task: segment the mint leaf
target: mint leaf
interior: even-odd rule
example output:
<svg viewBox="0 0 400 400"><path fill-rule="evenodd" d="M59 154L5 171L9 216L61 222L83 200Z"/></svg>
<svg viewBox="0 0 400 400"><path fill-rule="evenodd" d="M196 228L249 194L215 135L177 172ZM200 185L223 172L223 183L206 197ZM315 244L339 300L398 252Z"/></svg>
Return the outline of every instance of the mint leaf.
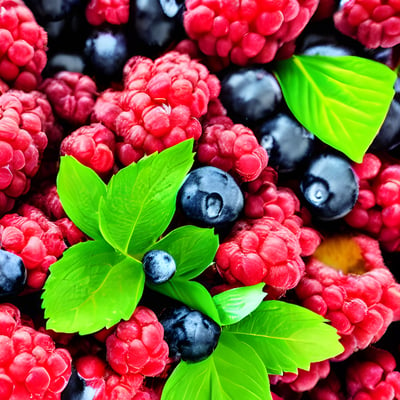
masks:
<svg viewBox="0 0 400 400"><path fill-rule="evenodd" d="M44 285L43 304L48 329L66 333L73 333L78 332L82 335L93 333L105 327L107 328L117 323L122 319L129 319L138 304L144 288L144 274L141 263L116 251L105 242L100 240L80 243L71 247L64 252L62 258L50 266L50 274Z"/></svg>
<svg viewBox="0 0 400 400"><path fill-rule="evenodd" d="M122 169L112 177L108 185L106 196L101 199L99 208L100 222L100 229L103 236L109 244L123 253L139 259L143 256L143 251L147 248L162 234L169 224L175 211L177 193L193 162L193 140L186 140L159 153L155 153L132 164Z"/></svg>
<svg viewBox="0 0 400 400"><path fill-rule="evenodd" d="M147 285L153 290L177 300L185 304L189 307L197 310L207 315L220 325L221 323L217 309L211 295L204 286L197 282L183 279L174 276L174 277L164 284L156 285Z"/></svg>
<svg viewBox="0 0 400 400"><path fill-rule="evenodd" d="M199 275L212 263L219 244L218 236L214 234L215 230L188 225L176 229L154 244L145 251L154 250L164 250L173 256L177 266L175 277L188 280L195 278Z"/></svg>
<svg viewBox="0 0 400 400"><path fill-rule="evenodd" d="M238 323L224 327L224 334L231 335L252 346L263 361L269 374L281 374L285 372L296 373L298 368L308 370L311 363L324 360L335 356L343 352L343 347L340 343L336 329L326 323L323 317L303 307L280 301L273 300L263 302L253 313Z"/></svg>
<svg viewBox="0 0 400 400"><path fill-rule="evenodd" d="M318 137L322 141L342 152L356 162L360 162L383 122L393 98L396 75L390 68L378 62L355 56L332 57L322 56L294 56L277 63L275 74L280 84L286 103L294 115L303 126Z"/></svg>
<svg viewBox="0 0 400 400"><path fill-rule="evenodd" d="M262 361L251 347L231 337L225 337L222 331L217 348L206 360L196 363L188 363L181 361L168 379L163 389L161 400L244 400L271 400L268 376Z"/></svg>
<svg viewBox="0 0 400 400"><path fill-rule="evenodd" d="M59 171L57 177L57 192L63 207L67 215L75 224L80 229L90 237L94 239L98 239L102 238L99 228L98 213L98 208L101 197L105 195L106 191L106 185L96 173L90 168L85 166L79 162L72 156L62 156L61 158Z"/></svg>
<svg viewBox="0 0 400 400"><path fill-rule="evenodd" d="M218 294L213 297L215 303L219 314L222 325L230 325L238 322L255 310L262 302L266 295L263 291L264 283L261 283L256 285L234 288Z"/></svg>

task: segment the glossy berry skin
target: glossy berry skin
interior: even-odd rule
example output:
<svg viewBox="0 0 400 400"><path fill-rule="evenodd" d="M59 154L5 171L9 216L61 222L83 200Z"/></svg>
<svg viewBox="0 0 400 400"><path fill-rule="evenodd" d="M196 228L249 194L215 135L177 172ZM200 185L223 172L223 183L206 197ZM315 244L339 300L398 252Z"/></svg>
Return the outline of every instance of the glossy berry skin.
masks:
<svg viewBox="0 0 400 400"><path fill-rule="evenodd" d="M142 262L147 281L153 284L161 284L167 282L175 274L176 270L176 264L174 258L168 253L164 251L160 250L151 250L144 255Z"/></svg>
<svg viewBox="0 0 400 400"><path fill-rule="evenodd" d="M184 361L191 362L198 362L207 358L216 348L221 331L221 327L210 318L198 311L192 310L185 306L181 306L167 311L161 316L160 321L164 328L164 337L169 346L171 357L176 356L180 356Z"/></svg>
<svg viewBox="0 0 400 400"><path fill-rule="evenodd" d="M269 165L278 171L284 173L292 172L299 168L312 154L315 143L314 135L308 131L296 120L285 113L280 113L273 118L266 121L259 126L257 133L262 147L267 151L269 158Z"/></svg>
<svg viewBox="0 0 400 400"><path fill-rule="evenodd" d="M12 253L5 250L0 249L0 298L15 295L19 293L23 290L26 280L27 276L27 272L24 263L20 257Z"/></svg>
<svg viewBox="0 0 400 400"><path fill-rule="evenodd" d="M219 168L208 166L195 169L188 174L178 193L177 202L185 216L199 225L213 227L222 227L227 225L237 219L243 207L244 203L243 195L239 187L231 175Z"/></svg>
<svg viewBox="0 0 400 400"><path fill-rule="evenodd" d="M282 93L279 85L275 77L265 69L256 67L238 69L228 73L221 81L221 88L220 99L223 105L228 110L228 116L235 122L250 126L255 123L268 118L277 113L282 102Z"/></svg>
<svg viewBox="0 0 400 400"><path fill-rule="evenodd" d="M300 189L306 202L306 206L317 219L329 221L338 219L344 216L352 210L358 198L358 180L349 162L341 156L329 153L323 153L313 158L305 171L300 184Z"/></svg>

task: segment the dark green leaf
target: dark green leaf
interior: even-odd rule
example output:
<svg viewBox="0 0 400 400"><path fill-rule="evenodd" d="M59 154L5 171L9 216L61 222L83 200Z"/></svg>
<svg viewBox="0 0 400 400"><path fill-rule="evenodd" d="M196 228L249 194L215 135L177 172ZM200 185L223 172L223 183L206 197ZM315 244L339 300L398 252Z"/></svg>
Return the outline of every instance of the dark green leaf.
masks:
<svg viewBox="0 0 400 400"><path fill-rule="evenodd" d="M104 327L108 328L123 319L129 319L136 307L142 295L145 277L141 263L116 251L103 241L88 241L73 246L64 252L63 257L50 267L50 274L44 286L43 303L45 310L45 318L48 318L47 328L58 332L88 334L98 331Z"/></svg>
<svg viewBox="0 0 400 400"><path fill-rule="evenodd" d="M392 70L383 64L369 59L353 56L336 57L318 56L294 56L278 63L275 72L288 107L303 126L324 142L345 154L354 161L360 162L383 122L393 98L396 75Z"/></svg>
<svg viewBox="0 0 400 400"><path fill-rule="evenodd" d="M141 259L144 250L150 246L165 230L169 224L175 211L177 193L193 162L193 140L187 140L172 147L142 159L120 170L109 182L106 195L100 203L99 213L100 217L100 228L104 237L110 245L122 252L136 258Z"/></svg>
<svg viewBox="0 0 400 400"><path fill-rule="evenodd" d="M163 390L161 400L268 400L272 399L269 387L268 376L262 361L251 347L231 337L225 337L222 333L216 350L206 360L196 363L188 363L181 361L167 381Z"/></svg>
<svg viewBox="0 0 400 400"><path fill-rule="evenodd" d="M255 310L261 303L266 295L263 291L264 283L262 283L255 285L236 288L218 294L213 297L215 303L221 320L221 325L230 325L238 322Z"/></svg>
<svg viewBox="0 0 400 400"><path fill-rule="evenodd" d="M217 309L211 295L204 286L197 282L185 280L178 277L174 277L164 284L156 285L147 285L152 289L156 291L179 301L194 309L195 309L207 315L220 325L221 323Z"/></svg>
<svg viewBox="0 0 400 400"><path fill-rule="evenodd" d="M57 192L63 207L67 215L75 224L80 229L90 237L94 239L98 239L102 238L99 228L98 208L101 197L105 195L106 191L106 185L92 169L85 166L79 162L72 156L61 156L60 166L57 178Z"/></svg>
<svg viewBox="0 0 400 400"><path fill-rule="evenodd" d="M195 226L187 225L176 229L150 247L148 250L152 250L156 249L165 251L172 255L177 265L177 270L175 276L183 279L190 280L199 275L212 263L219 244L218 236L214 234L213 229L200 228Z"/></svg>
<svg viewBox="0 0 400 400"><path fill-rule="evenodd" d="M224 327L224 334L234 336L241 341L245 342L253 347L264 362L266 368L270 374L281 374L285 372L296 372L298 368L308 370L311 363L324 360L335 356L343 352L343 347L340 343L336 329L326 323L323 317L305 308L285 302L273 300L274 301L265 301L250 315L238 323Z"/></svg>

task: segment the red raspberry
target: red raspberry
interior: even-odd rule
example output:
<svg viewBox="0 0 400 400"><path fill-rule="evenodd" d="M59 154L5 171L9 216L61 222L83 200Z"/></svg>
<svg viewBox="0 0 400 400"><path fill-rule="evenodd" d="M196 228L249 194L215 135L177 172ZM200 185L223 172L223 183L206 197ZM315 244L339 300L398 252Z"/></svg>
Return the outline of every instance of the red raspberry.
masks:
<svg viewBox="0 0 400 400"><path fill-rule="evenodd" d="M316 11L312 18L312 21L318 21L330 18L332 18L335 12L337 11L338 7L339 0L320 0Z"/></svg>
<svg viewBox="0 0 400 400"><path fill-rule="evenodd" d="M92 111L91 118L91 122L100 122L113 132L116 132L116 127L115 123L118 116L122 111L120 104L120 99L122 92L111 89L105 89L97 98Z"/></svg>
<svg viewBox="0 0 400 400"><path fill-rule="evenodd" d="M123 165L127 165L138 160L144 155L163 150L189 138L199 139L202 130L199 118L206 114L209 101L218 97L220 89L220 82L215 76L210 74L206 67L188 56L173 52L169 52L153 61L144 57L137 56L130 59L124 69L124 80L125 90L121 93L120 104L123 111L116 119L116 131L120 141L117 145L117 152L119 159Z"/></svg>
<svg viewBox="0 0 400 400"><path fill-rule="evenodd" d="M1 248L16 254L21 257L27 270L27 288L37 290L42 288L47 276L49 266L55 262L62 254L66 247L62 234L59 228L53 223L37 208L27 204L23 204L15 213L4 215L0 220Z"/></svg>
<svg viewBox="0 0 400 400"><path fill-rule="evenodd" d="M400 164L393 164L388 161L382 160L372 154L368 153L364 156L362 164L354 164L354 169L359 179L359 197L354 207L350 213L343 218L352 227L366 231L378 240L387 251L398 251L400 248Z"/></svg>
<svg viewBox="0 0 400 400"><path fill-rule="evenodd" d="M256 63L268 63L274 59L278 50L286 44L295 40L306 26L316 9L319 2L315 0L284 0L264 1L248 0L234 3L221 0L210 1L206 0L186 0L186 10L184 14L184 25L187 35L198 42L200 50L205 54L219 59L222 65L226 66L232 63L240 65L246 65Z"/></svg>
<svg viewBox="0 0 400 400"><path fill-rule="evenodd" d="M264 148L260 146L252 130L241 124L234 124L232 120L225 116L220 117L215 117L207 121L204 131L198 143L197 152L197 158L201 163L219 168L225 171L239 176L242 181L251 181L257 178L266 166L268 161L268 155Z"/></svg>
<svg viewBox="0 0 400 400"><path fill-rule="evenodd" d="M359 349L364 349L381 338L392 321L399 319L400 303L400 287L383 261L378 242L370 237L363 235L355 236L342 236L326 238L306 264L306 273L294 290L302 306L306 307L328 319L337 330L345 351L334 359L343 360Z"/></svg>
<svg viewBox="0 0 400 400"><path fill-rule="evenodd" d="M106 339L107 359L113 370L122 375L131 374L141 374L145 376L155 376L160 374L166 366L168 358L169 349L167 344L163 338L164 332L163 327L152 310L142 306L138 306L132 316L128 321L123 321L118 324L115 331Z"/></svg>
<svg viewBox="0 0 400 400"><path fill-rule="evenodd" d="M12 0L0 0L0 78L15 88L30 91L36 88L41 79L41 73L45 66L47 61L46 51L47 49L47 34L43 28L38 25L32 13L29 9L22 1Z"/></svg>
<svg viewBox="0 0 400 400"><path fill-rule="evenodd" d="M105 22L116 25L127 24L129 17L129 0L91 0L86 8L86 18L89 23L90 24L95 26L100 25Z"/></svg>
<svg viewBox="0 0 400 400"><path fill-rule="evenodd" d="M357 40L366 47L375 49L379 47L388 48L392 47L400 43L400 6L397 0L348 0L342 4L340 8L334 15L334 23L336 28L345 35Z"/></svg>
<svg viewBox="0 0 400 400"><path fill-rule="evenodd" d="M110 173L114 165L115 137L114 133L100 123L93 123L90 125L82 126L63 139L60 149L61 155L72 155L81 163L91 168L100 175L106 175Z"/></svg>
<svg viewBox="0 0 400 400"><path fill-rule="evenodd" d="M283 295L286 291L296 286L304 272L304 262L300 256L301 250L298 238L293 232L273 218L264 217L256 220L240 220L236 222L230 234L218 248L215 259L219 273L227 282L232 284L239 283L245 285L253 285L262 282L266 283L265 289L270 297L277 297Z"/></svg>
<svg viewBox="0 0 400 400"><path fill-rule="evenodd" d="M40 88L47 96L57 116L61 118L72 125L82 125L87 123L94 106L97 93L97 88L95 83L90 77L78 72L62 71L52 77L45 79Z"/></svg>
<svg viewBox="0 0 400 400"><path fill-rule="evenodd" d="M333 373L332 369L328 377L318 382L317 384L309 393L310 400L346 400L344 391L342 387L342 383L334 372Z"/></svg>
<svg viewBox="0 0 400 400"><path fill-rule="evenodd" d="M360 352L356 353L347 366L346 371L346 383L347 399L354 400L358 399L375 400L391 400L400 398L400 372L395 371L396 365L396 361L392 354L385 350L372 347Z"/></svg>
<svg viewBox="0 0 400 400"><path fill-rule="evenodd" d="M67 350L55 347L53 340L47 335L37 331L31 327L22 325L20 321L20 314L18 309L10 304L2 304L0 308L0 385L1 398L12 400L33 399L41 399L46 400L60 399L61 393L67 384L71 373L71 356Z"/></svg>

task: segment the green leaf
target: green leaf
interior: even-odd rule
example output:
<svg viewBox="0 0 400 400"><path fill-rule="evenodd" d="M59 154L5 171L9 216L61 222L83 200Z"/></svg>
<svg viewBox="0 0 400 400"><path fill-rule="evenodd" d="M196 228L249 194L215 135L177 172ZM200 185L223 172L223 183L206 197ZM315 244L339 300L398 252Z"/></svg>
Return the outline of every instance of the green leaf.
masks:
<svg viewBox="0 0 400 400"><path fill-rule="evenodd" d="M106 196L102 198L99 209L100 221L100 229L107 242L124 254L140 259L144 250L150 246L165 230L169 224L175 211L176 203L176 196L184 178L192 166L194 153L192 152L193 140L187 140L159 153L155 153L132 164L122 169L112 177L108 185Z"/></svg>
<svg viewBox="0 0 400 400"><path fill-rule="evenodd" d="M154 250L164 250L173 256L177 266L175 277L188 280L195 278L199 275L212 263L219 244L218 236L214 234L214 229L203 228L187 225L178 228L174 230L145 251Z"/></svg>
<svg viewBox="0 0 400 400"><path fill-rule="evenodd" d="M57 192L63 207L67 215L75 224L80 229L90 237L94 239L98 239L102 238L99 228L98 208L101 197L105 195L106 191L106 185L96 173L90 168L85 166L79 162L72 156L62 156L61 158L59 171L57 177Z"/></svg>
<svg viewBox="0 0 400 400"><path fill-rule="evenodd" d="M207 315L220 325L221 323L217 309L211 295L204 286L197 282L183 279L174 276L174 277L165 283L157 285L147 284L151 289L177 300L185 304L189 307L197 310Z"/></svg>
<svg viewBox="0 0 400 400"><path fill-rule="evenodd" d="M43 304L48 329L66 333L73 333L78 332L82 335L93 333L105 327L107 328L117 323L122 319L128 320L136 308L143 292L145 276L140 262L117 252L104 241L88 241L72 246L63 253L63 257L50 267L50 274L44 285Z"/></svg>
<svg viewBox="0 0 400 400"><path fill-rule="evenodd" d="M318 137L322 141L342 152L354 161L359 163L378 132L385 118L394 95L394 83L396 79L396 75L390 68L379 62L355 56L332 57L322 56L304 56L295 56L279 62L276 67L275 74L280 84L286 103L294 115L303 126Z"/></svg>
<svg viewBox="0 0 400 400"><path fill-rule="evenodd" d="M255 310L262 302L267 293L263 292L264 282L256 285L236 288L217 294L213 298L217 308L221 321L221 325L230 325L238 322Z"/></svg>
<svg viewBox="0 0 400 400"><path fill-rule="evenodd" d="M273 300L263 302L253 313L238 323L224 327L224 334L231 335L252 346L263 361L267 370L271 374L281 374L286 371L296 373L298 368L308 370L311 363L324 360L335 356L343 352L343 347L340 343L336 329L326 323L323 317L303 307L280 301Z"/></svg>
<svg viewBox="0 0 400 400"><path fill-rule="evenodd" d="M262 361L251 347L230 337L225 337L222 331L217 348L206 360L196 363L188 363L181 361L168 379L163 389L161 400L267 400L271 400L268 376Z"/></svg>

